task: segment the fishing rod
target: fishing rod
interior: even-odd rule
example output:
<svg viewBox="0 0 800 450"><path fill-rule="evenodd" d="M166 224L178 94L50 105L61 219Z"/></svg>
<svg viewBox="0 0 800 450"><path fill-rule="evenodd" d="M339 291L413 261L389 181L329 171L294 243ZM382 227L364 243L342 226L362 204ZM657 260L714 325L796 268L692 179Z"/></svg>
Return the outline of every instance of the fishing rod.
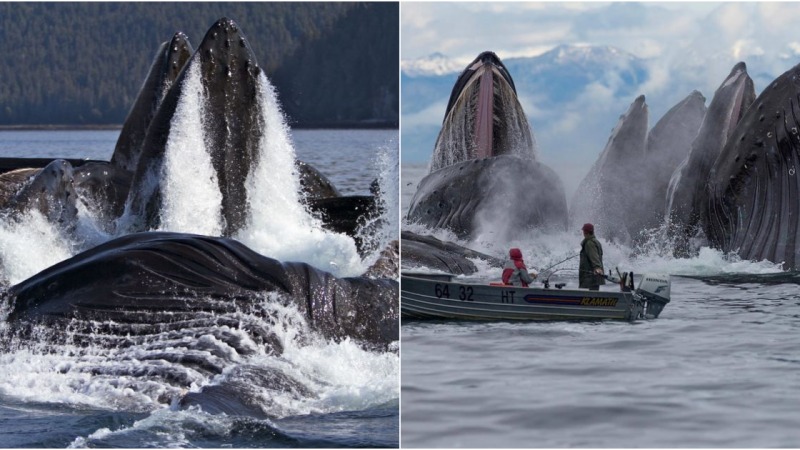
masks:
<svg viewBox="0 0 800 450"><path fill-rule="evenodd" d="M560 264L570 260L580 255L580 253L571 256L559 262L554 264L543 270L539 273L543 273L547 271ZM550 277L560 269L558 269L548 274L547 278L543 281L542 282L544 286L545 289L549 288L549 281Z"/></svg>
<svg viewBox="0 0 800 450"><path fill-rule="evenodd" d="M634 285L633 272L621 274L617 266L616 270L619 277L618 279L614 279L611 275L611 271L609 269L609 274L597 274L596 272L592 271L579 270L580 273L589 273L600 276L609 281L620 284L620 288L634 290ZM556 263L539 272L543 273L558 265L570 260L580 255L580 253L578 253ZM556 269L547 275L546 279L542 281L545 289L549 288L549 281L550 277L561 269ZM561 286L556 285L556 287L563 287L563 285Z"/></svg>
<svg viewBox="0 0 800 450"><path fill-rule="evenodd" d="M540 271L540 273L543 273L552 268L562 263L579 256L581 254L579 253L576 254L571 256L559 262L552 265L545 269Z"/></svg>

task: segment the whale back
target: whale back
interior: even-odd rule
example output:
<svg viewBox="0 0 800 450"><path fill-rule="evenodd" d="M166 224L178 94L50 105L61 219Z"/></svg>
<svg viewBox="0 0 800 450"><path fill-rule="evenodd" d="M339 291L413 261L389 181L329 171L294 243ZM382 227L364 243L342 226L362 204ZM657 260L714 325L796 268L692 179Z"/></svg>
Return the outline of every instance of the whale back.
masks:
<svg viewBox="0 0 800 450"><path fill-rule="evenodd" d="M397 282L359 278L338 278L304 263L284 263L262 256L235 240L177 233L137 233L113 240L63 261L8 289L6 293L14 307L8 317L9 321L86 320L112 321L116 324L163 324L194 319L205 313L226 313L263 301L268 294L275 294L277 301L293 306L307 318L309 323L326 337L341 339L347 337L385 346L397 339Z"/></svg>

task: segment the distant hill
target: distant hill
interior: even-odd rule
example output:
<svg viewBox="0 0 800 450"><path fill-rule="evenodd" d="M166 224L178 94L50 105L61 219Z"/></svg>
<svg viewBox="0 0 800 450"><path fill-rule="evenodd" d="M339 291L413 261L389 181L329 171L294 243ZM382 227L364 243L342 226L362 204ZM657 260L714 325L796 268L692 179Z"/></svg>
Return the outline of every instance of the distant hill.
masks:
<svg viewBox="0 0 800 450"><path fill-rule="evenodd" d="M226 16L236 21L251 43L260 64L273 81L293 125L329 126L383 124L397 123L398 113L399 6L391 3L119 3L0 3L0 125L86 125L121 124L125 119L145 77L156 49L176 31L184 31L196 48L208 28L219 18Z"/></svg>

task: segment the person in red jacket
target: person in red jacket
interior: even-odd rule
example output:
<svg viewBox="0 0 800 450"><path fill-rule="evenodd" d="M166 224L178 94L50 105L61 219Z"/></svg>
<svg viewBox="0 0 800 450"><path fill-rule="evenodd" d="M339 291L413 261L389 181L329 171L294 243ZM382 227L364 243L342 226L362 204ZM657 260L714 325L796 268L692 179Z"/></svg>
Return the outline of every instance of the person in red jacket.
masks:
<svg viewBox="0 0 800 450"><path fill-rule="evenodd" d="M502 278L503 284L526 287L537 278L537 274L528 272L522 257L521 251L517 248L512 248L509 253L511 259L505 263L503 270Z"/></svg>

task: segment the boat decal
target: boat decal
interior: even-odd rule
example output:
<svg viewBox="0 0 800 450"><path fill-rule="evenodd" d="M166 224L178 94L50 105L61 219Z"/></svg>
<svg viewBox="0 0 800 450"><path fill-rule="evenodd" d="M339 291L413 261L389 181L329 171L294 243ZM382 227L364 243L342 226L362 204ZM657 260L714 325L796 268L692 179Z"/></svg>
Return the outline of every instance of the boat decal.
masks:
<svg viewBox="0 0 800 450"><path fill-rule="evenodd" d="M550 305L555 304L577 306L583 306L616 307L617 302L617 298L599 297L589 297L567 296L552 297L532 294L528 294L523 298L527 303L536 304L546 304Z"/></svg>

